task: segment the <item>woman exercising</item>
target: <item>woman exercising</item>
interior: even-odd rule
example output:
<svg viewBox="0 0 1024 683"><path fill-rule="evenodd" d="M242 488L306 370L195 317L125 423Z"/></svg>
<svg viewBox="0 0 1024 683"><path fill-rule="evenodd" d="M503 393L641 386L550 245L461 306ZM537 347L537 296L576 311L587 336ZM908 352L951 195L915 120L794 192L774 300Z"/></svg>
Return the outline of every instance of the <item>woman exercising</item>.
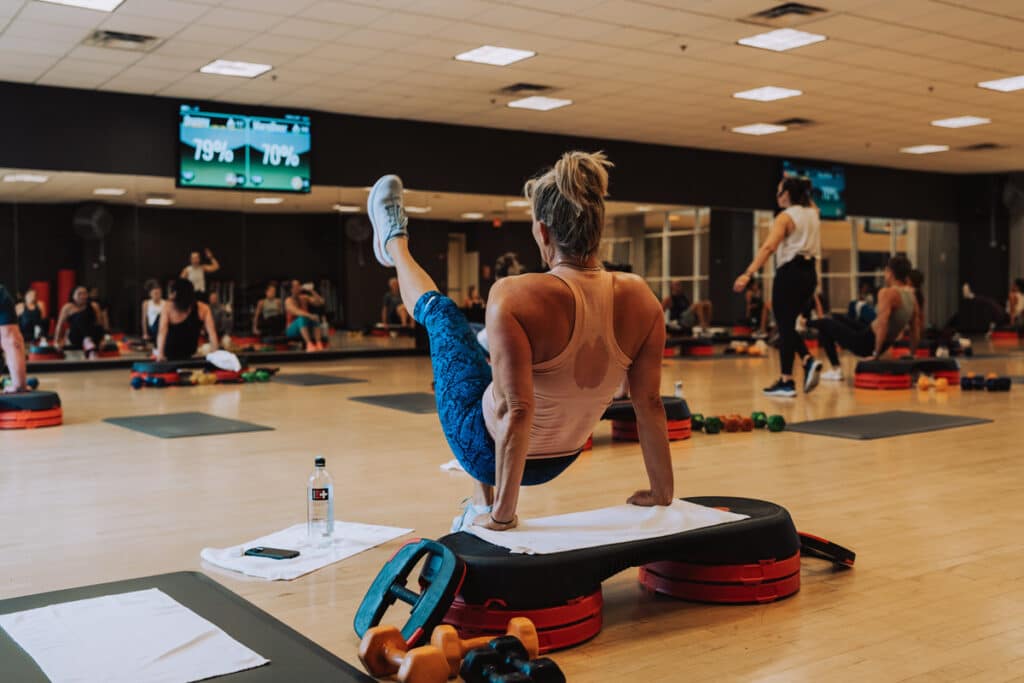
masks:
<svg viewBox="0 0 1024 683"><path fill-rule="evenodd" d="M46 307L39 299L35 289L29 289L25 293L23 302L17 304L16 309L18 317L18 323L23 339L31 343L36 341L46 335Z"/></svg>
<svg viewBox="0 0 1024 683"><path fill-rule="evenodd" d="M83 286L78 286L73 290L71 301L63 306L56 325L54 345L60 350L66 343L72 347L82 349L90 360L96 356L97 341L103 339L104 331L101 325L102 313L98 303L89 299L89 291Z"/></svg>
<svg viewBox="0 0 1024 683"><path fill-rule="evenodd" d="M219 350L218 339L214 324L213 317L207 304L196 300L196 292L190 280L181 278L172 282L169 287L168 298L160 315L156 349L154 355L157 361L173 361L190 359L198 349L200 332L205 328L211 351Z"/></svg>
<svg viewBox="0 0 1024 683"><path fill-rule="evenodd" d="M843 378L836 345L848 350L859 356L877 359L909 327L911 354L920 340L922 318L913 287L909 281L912 266L906 256L898 255L891 257L884 271L885 285L878 293L877 317L869 326L845 317L827 318L809 321L808 326L818 330L819 345L823 348L833 368L822 374L822 379L840 382Z"/></svg>
<svg viewBox="0 0 1024 683"><path fill-rule="evenodd" d="M252 332L256 336L280 336L285 328L285 320L283 303L277 292L277 286L276 282L270 282L265 289L265 295L258 303L253 318Z"/></svg>
<svg viewBox="0 0 1024 683"><path fill-rule="evenodd" d="M1024 328L1024 278L1018 278L1013 281L1007 303L1007 312L1010 318L1010 324L1019 329Z"/></svg>
<svg viewBox="0 0 1024 683"><path fill-rule="evenodd" d="M2 393L17 393L31 390L27 384L25 343L19 328L14 299L4 285L0 284L0 348L3 352L6 364L10 373L11 381L2 389Z"/></svg>
<svg viewBox="0 0 1024 683"><path fill-rule="evenodd" d="M784 210L777 215L767 238L744 273L737 278L734 284L734 291L742 293L752 278L764 265L771 255L775 253L776 269L772 294L772 307L780 337L779 343L781 376L773 385L764 389L765 395L785 397L797 396L793 374L794 354L799 354L805 371L804 392L810 392L817 386L822 366L808 351L803 339L796 330L796 320L815 294L817 283L816 260L820 253L820 222L819 211L812 198L812 187L808 178L786 177L778 185L776 197L779 207Z"/></svg>
<svg viewBox="0 0 1024 683"><path fill-rule="evenodd" d="M441 426L457 460L475 480L474 495L453 525L454 532L474 524L501 531L515 527L520 486L548 483L576 460L624 375L628 375L650 488L635 492L627 501L640 506L669 505L673 497L673 474L660 389L665 330L661 307L644 280L636 275L605 272L596 256L604 223L609 163L602 153L569 152L550 170L525 184L525 194L533 209L532 235L550 272L499 279L490 290L486 316L492 367L488 363L457 304L437 291L437 286L410 254L401 180L392 174L377 181L368 198L368 211L374 227L374 251L381 264L396 267L403 300L429 334Z"/></svg>
<svg viewBox="0 0 1024 683"><path fill-rule="evenodd" d="M141 315L142 338L146 341L156 339L159 328L159 322L164 304L162 288L156 279L146 280L144 287L149 297L143 301Z"/></svg>

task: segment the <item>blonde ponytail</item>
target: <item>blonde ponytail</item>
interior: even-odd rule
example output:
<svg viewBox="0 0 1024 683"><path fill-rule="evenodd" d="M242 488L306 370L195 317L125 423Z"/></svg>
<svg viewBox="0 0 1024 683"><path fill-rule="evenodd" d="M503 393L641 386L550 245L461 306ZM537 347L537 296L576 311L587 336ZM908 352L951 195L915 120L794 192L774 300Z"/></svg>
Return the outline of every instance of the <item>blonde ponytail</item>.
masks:
<svg viewBox="0 0 1024 683"><path fill-rule="evenodd" d="M567 256L581 257L593 253L598 248L604 224L605 212L604 199L608 192L609 176L608 171L613 165L601 151L590 153L572 151L564 154L549 171L525 183L524 194L531 202L535 219L545 223L558 247Z"/></svg>

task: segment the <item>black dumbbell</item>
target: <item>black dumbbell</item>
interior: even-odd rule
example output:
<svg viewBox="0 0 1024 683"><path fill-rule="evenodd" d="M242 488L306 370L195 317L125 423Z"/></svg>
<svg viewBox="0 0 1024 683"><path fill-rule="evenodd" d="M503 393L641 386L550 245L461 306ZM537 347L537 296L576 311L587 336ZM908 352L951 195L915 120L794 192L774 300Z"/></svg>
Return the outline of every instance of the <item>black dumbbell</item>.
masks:
<svg viewBox="0 0 1024 683"><path fill-rule="evenodd" d="M491 640L487 647L471 650L464 659L460 674L467 683L515 683L519 681L529 681L535 683L565 683L566 678L556 663L549 658L529 659L529 654L519 639L512 636L503 636Z"/></svg>

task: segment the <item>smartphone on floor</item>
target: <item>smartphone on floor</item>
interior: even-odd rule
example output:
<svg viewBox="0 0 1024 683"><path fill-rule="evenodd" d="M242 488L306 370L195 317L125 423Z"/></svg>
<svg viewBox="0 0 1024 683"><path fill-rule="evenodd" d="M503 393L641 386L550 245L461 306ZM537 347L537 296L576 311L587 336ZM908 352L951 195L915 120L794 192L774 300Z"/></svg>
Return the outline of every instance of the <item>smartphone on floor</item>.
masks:
<svg viewBox="0 0 1024 683"><path fill-rule="evenodd" d="M260 546L246 549L243 554L247 556L260 557L277 560L286 559L290 559L300 556L299 551L287 549L283 549Z"/></svg>

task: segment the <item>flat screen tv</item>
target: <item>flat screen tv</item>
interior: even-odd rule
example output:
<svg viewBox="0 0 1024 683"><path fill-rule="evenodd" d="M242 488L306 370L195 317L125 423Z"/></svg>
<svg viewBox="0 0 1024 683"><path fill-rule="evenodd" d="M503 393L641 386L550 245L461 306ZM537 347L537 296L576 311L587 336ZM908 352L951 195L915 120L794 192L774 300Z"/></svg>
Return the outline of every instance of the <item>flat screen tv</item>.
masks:
<svg viewBox="0 0 1024 683"><path fill-rule="evenodd" d="M816 166L785 160L783 164L783 175L787 177L792 176L801 176L809 178L813 187L814 199L820 210L820 214L823 219L842 219L846 217L846 203L845 196L846 186L844 170L842 166Z"/></svg>
<svg viewBox="0 0 1024 683"><path fill-rule="evenodd" d="M178 129L178 150L179 164L176 185L183 188L204 188L276 192L308 193L311 188L311 129L309 117L305 115L259 116L223 109L210 109L184 104L179 108Z"/></svg>

